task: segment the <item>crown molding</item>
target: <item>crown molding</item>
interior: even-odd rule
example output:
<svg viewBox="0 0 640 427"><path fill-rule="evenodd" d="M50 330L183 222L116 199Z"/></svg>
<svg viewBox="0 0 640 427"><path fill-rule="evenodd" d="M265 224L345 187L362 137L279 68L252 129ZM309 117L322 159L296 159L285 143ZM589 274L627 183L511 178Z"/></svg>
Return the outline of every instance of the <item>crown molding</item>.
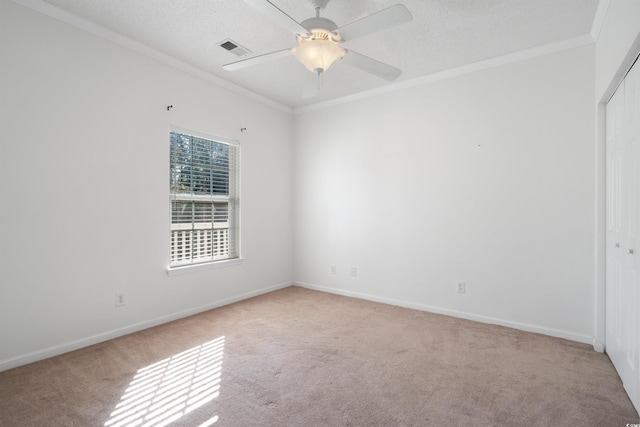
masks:
<svg viewBox="0 0 640 427"><path fill-rule="evenodd" d="M331 100L297 108L287 106L223 79L202 69L168 55L135 40L117 33L62 9L43 0L11 0L14 2L109 41L205 80L226 89L287 113L296 115L324 109L405 89L452 78L486 69L492 68L594 43L598 36L603 24L611 0L600 0L590 33L585 35L548 44L433 73L425 76L399 82L382 87Z"/></svg>
<svg viewBox="0 0 640 427"><path fill-rule="evenodd" d="M221 78L190 64L163 53L149 46L105 28L97 24L66 11L43 0L12 0L13 2L26 7L104 39L168 65L192 75L203 79L221 87L287 113L291 114L293 109Z"/></svg>
<svg viewBox="0 0 640 427"><path fill-rule="evenodd" d="M591 34L586 35L551 43L493 58L445 70L420 77L392 84L379 88L332 100L293 109L294 114L297 115L328 108L384 94L452 78L479 71L522 61L570 49L589 45L594 43Z"/></svg>
<svg viewBox="0 0 640 427"><path fill-rule="evenodd" d="M592 26L590 34L594 42L597 42L602 27L611 2L611 0L599 0L598 5Z"/></svg>

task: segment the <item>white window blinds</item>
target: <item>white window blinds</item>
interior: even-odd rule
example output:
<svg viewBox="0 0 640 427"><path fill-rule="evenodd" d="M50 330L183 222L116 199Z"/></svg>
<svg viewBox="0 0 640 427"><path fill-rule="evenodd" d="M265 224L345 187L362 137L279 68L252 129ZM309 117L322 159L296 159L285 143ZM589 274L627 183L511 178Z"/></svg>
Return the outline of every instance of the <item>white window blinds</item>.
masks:
<svg viewBox="0 0 640 427"><path fill-rule="evenodd" d="M184 132L171 130L170 135L170 185L171 207L171 231L170 266L180 266L235 258L239 258L239 208L238 189L239 147L236 143L197 136Z"/></svg>

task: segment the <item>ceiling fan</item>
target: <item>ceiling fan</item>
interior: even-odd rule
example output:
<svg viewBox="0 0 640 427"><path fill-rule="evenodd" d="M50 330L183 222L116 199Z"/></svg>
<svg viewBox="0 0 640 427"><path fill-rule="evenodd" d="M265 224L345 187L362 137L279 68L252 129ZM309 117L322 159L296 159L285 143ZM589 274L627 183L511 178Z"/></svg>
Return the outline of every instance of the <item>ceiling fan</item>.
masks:
<svg viewBox="0 0 640 427"><path fill-rule="evenodd" d="M401 70L392 66L340 46L340 43L349 41L411 21L413 16L403 4L397 4L372 14L339 28L333 21L320 16L320 11L325 8L330 0L308 0L316 11L316 16L299 23L292 18L268 0L243 0L248 4L279 25L295 34L297 39L297 46L256 56L224 65L223 69L231 71L251 66L271 60L292 55L308 69L318 74L318 79L335 61L340 59L350 65L392 82L401 74Z"/></svg>

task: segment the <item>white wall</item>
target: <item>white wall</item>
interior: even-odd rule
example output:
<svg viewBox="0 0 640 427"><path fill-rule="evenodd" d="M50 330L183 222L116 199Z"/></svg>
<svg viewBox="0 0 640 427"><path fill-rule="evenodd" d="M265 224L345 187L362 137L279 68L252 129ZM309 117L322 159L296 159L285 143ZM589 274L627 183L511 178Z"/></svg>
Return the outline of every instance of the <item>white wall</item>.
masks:
<svg viewBox="0 0 640 427"><path fill-rule="evenodd" d="M320 289L514 326L591 343L593 337L595 153L594 146L594 46L590 45L445 80L320 111L297 115L294 136L294 278L297 283ZM467 294L456 294L455 281L466 280ZM357 267L357 277L350 277L350 267ZM330 274L330 265L337 265L337 275Z"/></svg>
<svg viewBox="0 0 640 427"><path fill-rule="evenodd" d="M636 0L612 0L598 44L507 65L294 117L4 0L0 0L0 186L3 201L0 205L0 370L289 283L293 279L307 286L533 330L587 342L596 334L598 309L595 261L598 255L599 166L594 105L606 91L640 31ZM244 262L237 266L172 277L166 275L169 217L167 132L170 124L241 140L242 150L242 239ZM127 306L114 308L114 293L127 292ZM468 293L461 295L453 291L456 280L466 280ZM357 278L350 277L350 267L357 267ZM337 266L337 275L330 275L330 265Z"/></svg>
<svg viewBox="0 0 640 427"><path fill-rule="evenodd" d="M291 183L292 114L256 102L13 3L0 0L0 130L0 180L2 237L0 243L0 370L241 297L288 284L292 276ZM245 259L241 265L171 277L166 274L169 256L168 136L169 124L241 140L242 155L242 252ZM118 308L114 306L115 292L125 291L128 305Z"/></svg>

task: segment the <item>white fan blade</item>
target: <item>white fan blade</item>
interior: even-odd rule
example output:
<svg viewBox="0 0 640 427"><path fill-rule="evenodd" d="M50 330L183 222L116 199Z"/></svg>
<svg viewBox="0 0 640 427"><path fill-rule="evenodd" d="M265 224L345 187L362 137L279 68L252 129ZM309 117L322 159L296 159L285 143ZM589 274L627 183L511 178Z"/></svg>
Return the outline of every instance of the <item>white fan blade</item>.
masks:
<svg viewBox="0 0 640 427"><path fill-rule="evenodd" d="M402 72L400 69L394 67L358 53L351 50L348 50L342 60L344 63L370 73L388 81L392 81L398 78Z"/></svg>
<svg viewBox="0 0 640 427"><path fill-rule="evenodd" d="M268 0L243 0L248 4L268 18L270 19L279 25L295 34L309 34L308 30Z"/></svg>
<svg viewBox="0 0 640 427"><path fill-rule="evenodd" d="M285 49L281 50L272 52L261 55L256 56L224 65L222 68L229 71L233 71L258 64L275 59L292 55L291 49Z"/></svg>
<svg viewBox="0 0 640 427"><path fill-rule="evenodd" d="M343 41L349 41L367 35L390 28L394 26L408 22L412 20L412 16L408 9L403 4L397 4L355 21L337 30L338 33Z"/></svg>

